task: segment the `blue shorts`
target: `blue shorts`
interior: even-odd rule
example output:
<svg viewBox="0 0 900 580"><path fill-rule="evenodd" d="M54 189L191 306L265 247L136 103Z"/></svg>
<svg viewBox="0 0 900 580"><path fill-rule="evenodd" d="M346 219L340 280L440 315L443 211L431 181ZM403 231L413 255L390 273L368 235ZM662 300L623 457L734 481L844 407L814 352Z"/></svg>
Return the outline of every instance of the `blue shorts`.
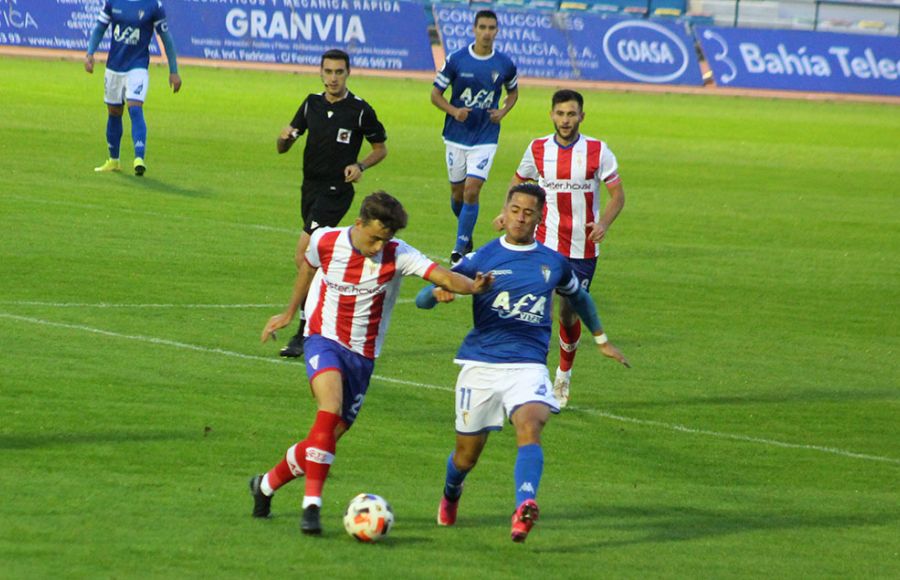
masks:
<svg viewBox="0 0 900 580"><path fill-rule="evenodd" d="M336 370L342 374L343 391L341 416L348 429L354 422L362 406L374 368L374 361L350 350L336 342L318 335L311 335L304 340L304 352L308 379L311 383L315 376L329 370Z"/></svg>
<svg viewBox="0 0 900 580"><path fill-rule="evenodd" d="M597 258L580 259L566 258L572 268L578 280L581 287L586 290L589 290L595 271L597 263Z"/></svg>

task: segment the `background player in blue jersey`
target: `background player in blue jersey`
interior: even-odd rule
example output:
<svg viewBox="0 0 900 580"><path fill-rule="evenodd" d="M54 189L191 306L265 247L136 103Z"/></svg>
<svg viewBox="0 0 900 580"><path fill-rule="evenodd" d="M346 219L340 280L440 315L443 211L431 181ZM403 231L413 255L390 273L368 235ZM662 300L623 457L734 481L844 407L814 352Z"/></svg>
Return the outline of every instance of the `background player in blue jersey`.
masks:
<svg viewBox="0 0 900 580"><path fill-rule="evenodd" d="M493 11L483 10L476 13L474 23L474 42L467 47L451 53L436 76L431 94L431 102L446 114L443 132L449 180L451 185L451 207L458 220L457 238L451 257L451 266L473 247L472 236L478 215L480 190L489 173L497 147L501 121L517 102L518 96L516 66L508 56L494 49L494 41L498 32L497 17ZM504 86L507 93L503 108L498 107ZM445 98L444 93L448 87L452 87L450 101Z"/></svg>
<svg viewBox="0 0 900 580"><path fill-rule="evenodd" d="M127 102L131 125L135 156L133 167L136 175L141 176L146 172L145 159L147 128L143 113L143 105L149 88L149 48L155 28L164 46L170 71L169 84L176 93L180 90L182 82L178 73L176 52L173 40L169 33L165 10L159 0L106 0L90 37L84 63L85 70L92 75L94 67L94 55L108 27L112 26L110 49L106 65L105 78L105 100L108 110L108 116L106 132L109 156L106 162L94 170L100 172L120 171L120 143L123 132L122 116L123 106Z"/></svg>
<svg viewBox="0 0 900 580"><path fill-rule="evenodd" d="M520 184L510 189L504 209L506 233L459 262L453 271L468 275L478 271L493 274L494 283L490 290L473 298L474 327L465 338L454 361L462 366L456 385L456 447L447 460L445 487L438 514L438 525L454 525L465 476L476 464L491 431L501 430L506 415L516 429L518 453L514 471L516 506L512 519L511 538L518 543L524 541L538 517L539 509L535 500L542 473L543 451L540 442L541 432L551 413L559 412L546 365L551 329L553 291L566 296L591 331L602 354L628 366L627 358L607 339L591 296L580 285L568 261L561 255L537 242L534 237L535 228L540 221L545 200L545 191L537 184ZM452 293L430 286L423 289L416 298L417 306L427 308L453 299Z"/></svg>

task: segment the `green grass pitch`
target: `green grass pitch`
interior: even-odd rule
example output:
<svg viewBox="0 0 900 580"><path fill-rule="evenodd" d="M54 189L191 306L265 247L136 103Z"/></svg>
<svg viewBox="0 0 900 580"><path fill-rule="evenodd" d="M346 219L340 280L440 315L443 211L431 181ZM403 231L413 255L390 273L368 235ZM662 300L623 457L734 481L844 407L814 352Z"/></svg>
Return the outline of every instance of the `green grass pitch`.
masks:
<svg viewBox="0 0 900 580"><path fill-rule="evenodd" d="M551 420L545 432L546 465L539 496L543 517L524 546L508 541L515 440L511 427L494 436L468 483L456 528L440 530L434 523L445 459L453 444L453 355L471 320L466 300L427 313L399 303L362 417L340 447L325 493L323 538L302 537L297 528L302 485L294 482L275 497L272 521L253 521L246 479L274 464L308 429L314 410L302 364L278 359L276 345L258 343L262 326L289 298L299 214L300 147L279 157L273 142L306 93L321 90L316 76L184 67L182 94L168 92L164 68L153 67L148 109L148 175L94 175L105 154L102 72L89 77L78 62L0 58L0 554L0 578L340 577L625 578L665 577L900 578L900 152L898 108L887 105L587 92L585 134L605 138L619 158L627 205L605 241L593 291L607 330L634 365L628 371L583 346L576 362L571 408ZM403 199L412 218L401 237L432 256L446 257L455 234L439 136L442 115L428 103L428 82L351 77L350 88L374 104L389 133L389 158L364 176L359 194L381 187ZM525 85L518 105L504 122L499 152L483 197L476 243L491 239L490 219L529 139L552 132L547 113L551 89ZM363 490L384 495L396 509L396 528L380 545L358 545L343 532L340 519L347 501ZM407 279L401 298L411 299L423 283ZM130 169L131 149L127 118L122 159Z"/></svg>

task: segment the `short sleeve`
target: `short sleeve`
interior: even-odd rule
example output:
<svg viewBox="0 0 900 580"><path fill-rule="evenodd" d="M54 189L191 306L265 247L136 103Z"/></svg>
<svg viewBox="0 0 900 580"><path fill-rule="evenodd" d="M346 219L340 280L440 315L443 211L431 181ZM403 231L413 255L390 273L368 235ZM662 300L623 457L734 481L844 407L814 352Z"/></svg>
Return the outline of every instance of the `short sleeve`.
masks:
<svg viewBox="0 0 900 580"><path fill-rule="evenodd" d="M517 177L524 180L532 180L537 181L541 177L538 171L534 155L534 142L532 142L526 149L522 159L516 171Z"/></svg>
<svg viewBox="0 0 900 580"><path fill-rule="evenodd" d="M517 83L518 79L517 74L517 68L514 62L511 59L509 62L509 68L506 81L504 85L508 93L509 92L517 88Z"/></svg>
<svg viewBox="0 0 900 580"><path fill-rule="evenodd" d="M329 230L326 228L319 228L312 233L309 244L305 253L304 256L307 263L314 268L321 268L321 258L319 252L319 245L322 239L322 235Z"/></svg>
<svg viewBox="0 0 900 580"><path fill-rule="evenodd" d="M433 84L442 91L447 89L447 87L451 85L457 76L456 63L451 54L445 61L443 66L436 76Z"/></svg>
<svg viewBox="0 0 900 580"><path fill-rule="evenodd" d="M601 152L599 172L599 178L607 185L611 185L619 181L618 168L616 157L604 142Z"/></svg>
<svg viewBox="0 0 900 580"><path fill-rule="evenodd" d="M103 24L107 25L111 22L112 16L112 9L110 1L106 0L98 15L98 21Z"/></svg>
<svg viewBox="0 0 900 580"><path fill-rule="evenodd" d="M169 29L168 26L166 13L164 8L161 2L157 2L157 7L153 22L154 27L162 34L167 33Z"/></svg>
<svg viewBox="0 0 900 580"><path fill-rule="evenodd" d="M580 285L576 276L570 264L567 260L560 260L561 272L559 285L556 287L556 291L561 295L566 296L571 296L575 294L579 291Z"/></svg>
<svg viewBox="0 0 900 580"><path fill-rule="evenodd" d="M305 133L308 128L307 117L311 94L303 102L298 109L293 119L290 124L293 127L298 130L301 135Z"/></svg>
<svg viewBox="0 0 900 580"><path fill-rule="evenodd" d="M429 273L436 267L436 263L432 260L413 247L400 240L394 240L397 245L396 252L396 263L398 271L405 276L417 276L426 279Z"/></svg>
<svg viewBox="0 0 900 580"><path fill-rule="evenodd" d="M361 117L361 129L366 140L370 143L382 143L386 141L387 137L385 129L382 123L378 120L376 112L367 102L364 106Z"/></svg>

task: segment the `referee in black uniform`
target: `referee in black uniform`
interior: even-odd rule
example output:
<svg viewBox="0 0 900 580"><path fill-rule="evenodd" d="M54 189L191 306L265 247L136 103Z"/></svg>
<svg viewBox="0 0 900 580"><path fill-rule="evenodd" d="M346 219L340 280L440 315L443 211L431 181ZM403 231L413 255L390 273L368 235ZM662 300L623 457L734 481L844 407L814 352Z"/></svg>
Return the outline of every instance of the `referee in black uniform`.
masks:
<svg viewBox="0 0 900 580"><path fill-rule="evenodd" d="M283 129L276 142L278 153L286 153L300 136L308 132L303 158L303 180L301 192L301 213L303 221L303 230L298 242L295 259L298 269L302 262L313 231L318 228L337 226L348 210L353 200L355 182L359 181L364 171L382 161L387 155L385 130L372 107L347 89L347 79L350 73L350 60L347 52L334 49L325 52L321 59L320 72L325 92L308 95L299 108L291 123ZM300 357L303 352L303 332L305 321L302 311L299 331L280 352L281 357ZM371 144L372 150L364 159L358 160L363 138Z"/></svg>

